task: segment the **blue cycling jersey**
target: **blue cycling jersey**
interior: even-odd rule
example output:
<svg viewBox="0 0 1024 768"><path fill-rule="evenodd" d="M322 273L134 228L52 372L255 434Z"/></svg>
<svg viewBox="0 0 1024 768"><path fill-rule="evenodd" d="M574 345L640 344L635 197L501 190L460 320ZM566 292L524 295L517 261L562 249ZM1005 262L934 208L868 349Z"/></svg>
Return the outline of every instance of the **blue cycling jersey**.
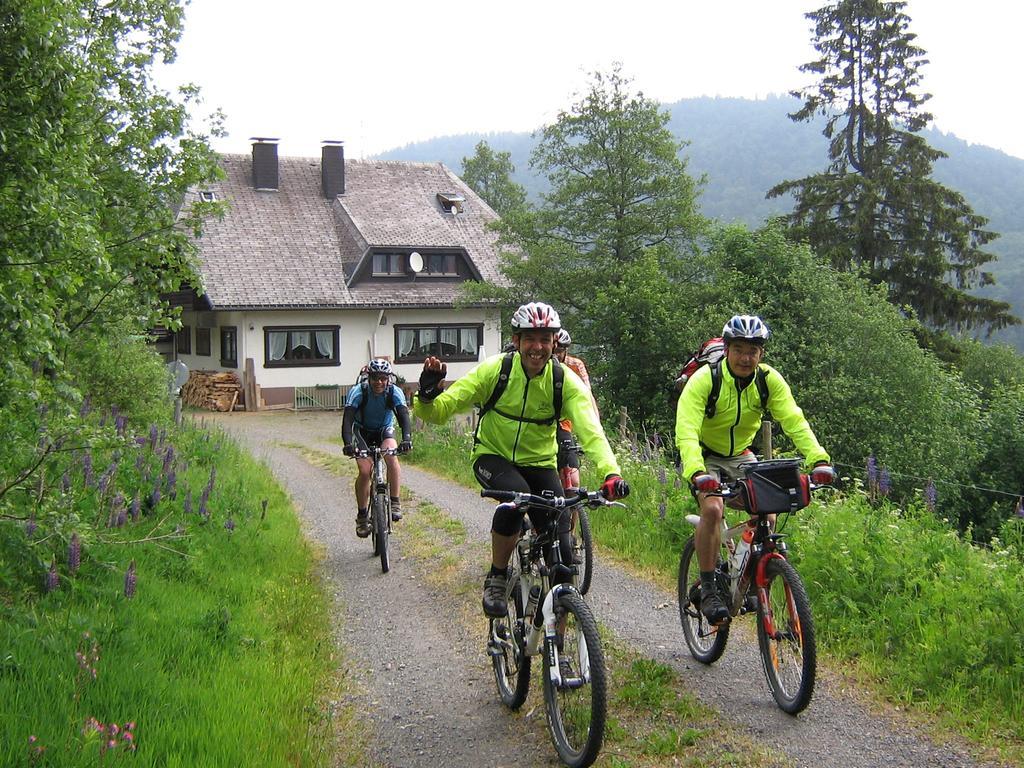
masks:
<svg viewBox="0 0 1024 768"><path fill-rule="evenodd" d="M355 423L363 429L370 431L379 431L393 426L395 419L394 411L387 408L388 400L388 391L387 387L380 395L375 395L369 385L366 384L367 400L363 409L363 385L353 387L349 390L346 401L346 407L351 407L356 410ZM391 398L394 407L407 406L407 402L401 388L390 384Z"/></svg>

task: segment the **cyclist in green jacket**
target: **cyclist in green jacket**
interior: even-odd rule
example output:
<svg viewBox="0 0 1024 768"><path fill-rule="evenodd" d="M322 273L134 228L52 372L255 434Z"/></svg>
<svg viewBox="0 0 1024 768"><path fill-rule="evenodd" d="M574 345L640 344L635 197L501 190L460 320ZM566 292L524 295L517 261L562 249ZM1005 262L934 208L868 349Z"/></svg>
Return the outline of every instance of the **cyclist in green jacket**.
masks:
<svg viewBox="0 0 1024 768"><path fill-rule="evenodd" d="M739 477L742 465L757 460L750 447L759 430L763 415L761 387L767 391L766 406L813 470L812 481L817 484L831 484L835 476L829 455L818 442L802 411L796 403L787 382L777 370L761 362L770 330L759 317L737 314L724 325L722 336L727 349L720 365L720 390L712 408L712 396L715 367L706 365L698 369L686 383L678 400L675 432L684 474L691 481L691 489L698 501L701 519L694 534L701 579L701 609L710 623L716 624L728 619L730 613L715 588L714 571L721 544L721 522L724 511L722 497L707 495L717 490L722 476Z"/></svg>
<svg viewBox="0 0 1024 768"><path fill-rule="evenodd" d="M546 491L561 497L562 487L558 473L553 368L552 354L560 324L558 313L545 303L533 302L520 306L511 317L512 336L515 352L506 388L492 408L480 417L474 438L474 474L482 487L540 494ZM442 391L446 365L434 356L426 359L414 403L414 414L426 422L442 423L456 414L488 401L497 384L504 355L497 355L483 361ZM567 367L563 370L562 413L573 422L574 430L588 456L605 477L602 491L608 499L624 498L630 492L594 410L588 387ZM496 512L492 522L492 565L483 585L483 611L490 617L506 616L507 566L522 529L523 510ZM566 527L562 545L564 562L571 562L571 541ZM547 512L530 510L531 516Z"/></svg>

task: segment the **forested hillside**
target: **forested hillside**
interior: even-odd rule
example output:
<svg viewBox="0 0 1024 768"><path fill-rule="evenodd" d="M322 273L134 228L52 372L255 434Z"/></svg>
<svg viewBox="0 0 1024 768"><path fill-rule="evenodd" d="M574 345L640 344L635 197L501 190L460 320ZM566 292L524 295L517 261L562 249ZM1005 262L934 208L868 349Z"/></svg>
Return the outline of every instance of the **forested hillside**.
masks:
<svg viewBox="0 0 1024 768"><path fill-rule="evenodd" d="M787 115L798 108L798 101L787 96L775 96L762 100L727 98L686 99L664 107L671 113L669 127L675 136L690 143L683 151L691 174L707 178L700 204L705 215L726 222L742 222L754 228L766 218L788 209L788 199L767 200L764 193L780 180L797 178L826 166L826 145L819 125L792 122ZM935 163L935 179L962 193L976 212L990 218L990 228L1001 235L990 247L999 260L990 265L998 284L982 293L1012 303L1016 315L1024 318L1024 161L988 147L971 145L953 135L930 129L925 135L929 144L950 156ZM495 151L510 152L516 171L513 177L535 200L544 182L530 172L529 159L535 140L526 132L445 136L385 152L381 158L429 162L440 161L459 172L464 157L472 156L476 144L483 138ZM996 338L1013 344L1024 353L1024 327L1019 326L997 334Z"/></svg>

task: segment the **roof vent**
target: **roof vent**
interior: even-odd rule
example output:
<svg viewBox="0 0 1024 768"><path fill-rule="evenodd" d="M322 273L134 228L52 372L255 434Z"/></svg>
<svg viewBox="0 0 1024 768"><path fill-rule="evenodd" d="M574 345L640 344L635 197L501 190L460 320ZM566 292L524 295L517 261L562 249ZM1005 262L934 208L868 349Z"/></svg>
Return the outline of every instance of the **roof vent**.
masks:
<svg viewBox="0 0 1024 768"><path fill-rule="evenodd" d="M279 186L279 179L277 138L252 137L253 177L253 185L256 190L271 191L277 191Z"/></svg>
<svg viewBox="0 0 1024 768"><path fill-rule="evenodd" d="M444 212L449 214L456 215L464 211L465 197L459 194L450 192L438 192L436 196Z"/></svg>

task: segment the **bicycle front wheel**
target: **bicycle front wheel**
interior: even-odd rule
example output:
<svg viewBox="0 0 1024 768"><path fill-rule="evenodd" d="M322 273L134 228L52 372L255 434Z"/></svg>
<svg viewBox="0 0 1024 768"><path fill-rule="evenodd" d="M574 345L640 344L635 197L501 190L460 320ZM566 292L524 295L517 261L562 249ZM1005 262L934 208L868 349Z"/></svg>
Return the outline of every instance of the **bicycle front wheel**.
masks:
<svg viewBox="0 0 1024 768"><path fill-rule="evenodd" d="M383 574L388 572L390 567L389 556L390 503L387 493L376 493L373 499L372 506L372 526L375 539L375 554L379 555Z"/></svg>
<svg viewBox="0 0 1024 768"><path fill-rule="evenodd" d="M525 636L528 620L524 615L524 608L518 574L512 577L513 587L507 601L508 606L507 615L503 618L489 620L490 632L488 647L499 695L504 705L516 711L526 700L530 682L531 658L525 654Z"/></svg>
<svg viewBox="0 0 1024 768"><path fill-rule="evenodd" d="M589 608L580 595L574 590L561 595L555 607L559 630L555 639L547 638L545 644L544 692L549 730L555 747L562 761L572 768L588 767L596 760L603 742L606 717L606 670L596 622Z"/></svg>
<svg viewBox="0 0 1024 768"><path fill-rule="evenodd" d="M578 589L581 595L586 595L590 588L592 579L594 560L592 532L588 513L586 508L581 505L578 510L578 537L574 536L573 545L573 556L576 564Z"/></svg>
<svg viewBox="0 0 1024 768"><path fill-rule="evenodd" d="M758 637L760 653L768 685L779 707L789 714L797 714L808 706L814 690L816 671L816 651L815 634L809 600L803 583L792 564L782 558L772 558L766 565L767 603L758 606Z"/></svg>
<svg viewBox="0 0 1024 768"><path fill-rule="evenodd" d="M693 657L701 663L710 664L718 660L724 652L729 637L730 623L726 623L717 627L710 625L700 609L700 570L695 547L695 541L692 536L687 542L681 555L678 577L678 602L680 618L684 637Z"/></svg>

